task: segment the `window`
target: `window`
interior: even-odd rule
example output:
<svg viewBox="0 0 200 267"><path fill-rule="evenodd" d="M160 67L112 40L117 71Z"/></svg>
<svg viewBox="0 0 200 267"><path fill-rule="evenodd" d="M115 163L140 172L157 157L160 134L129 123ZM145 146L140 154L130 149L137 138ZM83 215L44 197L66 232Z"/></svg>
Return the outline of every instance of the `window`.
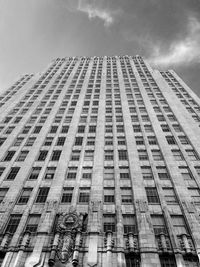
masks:
<svg viewBox="0 0 200 267"><path fill-rule="evenodd" d="M71 160L74 161L79 161L80 157L80 152L82 151L78 150L74 150L72 151Z"/></svg>
<svg viewBox="0 0 200 267"><path fill-rule="evenodd" d="M136 145L144 145L144 140L142 136L135 136Z"/></svg>
<svg viewBox="0 0 200 267"><path fill-rule="evenodd" d="M139 160L143 161L144 160L148 160L148 155L146 150L138 150L138 152Z"/></svg>
<svg viewBox="0 0 200 267"><path fill-rule="evenodd" d="M170 132L170 129L168 125L166 124L162 124L161 127L163 132Z"/></svg>
<svg viewBox="0 0 200 267"><path fill-rule="evenodd" d="M147 198L149 204L153 204L161 202L159 200L159 199L157 191L155 187L147 187L145 188L146 192Z"/></svg>
<svg viewBox="0 0 200 267"><path fill-rule="evenodd" d="M17 137L17 138L14 142L13 146L20 146L24 139L24 137Z"/></svg>
<svg viewBox="0 0 200 267"><path fill-rule="evenodd" d="M190 195L195 204L200 204L200 193L199 188L188 188Z"/></svg>
<svg viewBox="0 0 200 267"><path fill-rule="evenodd" d="M89 133L95 133L96 131L96 126L94 125L90 125L89 128Z"/></svg>
<svg viewBox="0 0 200 267"><path fill-rule="evenodd" d="M21 151L16 161L24 161L25 160L27 155L28 155L29 151Z"/></svg>
<svg viewBox="0 0 200 267"><path fill-rule="evenodd" d="M68 167L67 179L76 179L77 167Z"/></svg>
<svg viewBox="0 0 200 267"><path fill-rule="evenodd" d="M45 161L46 157L47 157L48 151L44 150L42 150L42 152L41 150L37 160L40 161Z"/></svg>
<svg viewBox="0 0 200 267"><path fill-rule="evenodd" d="M83 141L83 137L82 137L79 136L75 138L75 144L73 145L77 146L81 146Z"/></svg>
<svg viewBox="0 0 200 267"><path fill-rule="evenodd" d="M104 227L103 231L105 232L112 231L110 232L115 232L116 230L116 224L115 215L113 214L104 214L103 217L103 229Z"/></svg>
<svg viewBox="0 0 200 267"><path fill-rule="evenodd" d="M193 161L199 160L199 156L197 155L196 151L192 150L186 150L186 152L190 160Z"/></svg>
<svg viewBox="0 0 200 267"><path fill-rule="evenodd" d="M140 260L139 256L134 255L134 256L131 254L125 254L126 266L127 267L140 267Z"/></svg>
<svg viewBox="0 0 200 267"><path fill-rule="evenodd" d="M166 225L164 220L163 215L151 215L151 218L152 222L155 235L158 235L162 233L167 234L167 232Z"/></svg>
<svg viewBox="0 0 200 267"><path fill-rule="evenodd" d="M42 128L42 126L35 126L33 133L35 133L35 134L39 133Z"/></svg>
<svg viewBox="0 0 200 267"><path fill-rule="evenodd" d="M29 138L25 144L25 146L32 146L34 143L36 139L36 137L29 137Z"/></svg>
<svg viewBox="0 0 200 267"><path fill-rule="evenodd" d="M78 127L78 133L84 133L85 129L85 126L83 125L79 126Z"/></svg>
<svg viewBox="0 0 200 267"><path fill-rule="evenodd" d="M61 133L68 133L69 127L68 125L64 125L63 127L62 125Z"/></svg>
<svg viewBox="0 0 200 267"><path fill-rule="evenodd" d="M1 177L5 169L5 167L0 167L0 177Z"/></svg>
<svg viewBox="0 0 200 267"><path fill-rule="evenodd" d="M46 173L44 178L47 179L53 179L55 174L56 168L57 167L47 167Z"/></svg>
<svg viewBox="0 0 200 267"><path fill-rule="evenodd" d="M106 180L110 180L114 179L114 167L109 167L111 166L107 167L104 167L104 179Z"/></svg>
<svg viewBox="0 0 200 267"><path fill-rule="evenodd" d="M177 132L181 132L182 130L181 126L177 124L173 125L172 125L175 131Z"/></svg>
<svg viewBox="0 0 200 267"><path fill-rule="evenodd" d="M112 125L106 125L105 128L105 132L108 133L112 133L113 130Z"/></svg>
<svg viewBox="0 0 200 267"><path fill-rule="evenodd" d="M160 150L153 150L151 151L152 153L153 159L157 161L162 160L163 160L163 158L162 154Z"/></svg>
<svg viewBox="0 0 200 267"><path fill-rule="evenodd" d="M180 161L184 160L184 158L180 150L171 150L174 158L176 161Z"/></svg>
<svg viewBox="0 0 200 267"><path fill-rule="evenodd" d="M131 188L127 187L121 187L121 200L122 204L127 204L132 203L132 192Z"/></svg>
<svg viewBox="0 0 200 267"><path fill-rule="evenodd" d="M113 145L113 136L105 136L105 145Z"/></svg>
<svg viewBox="0 0 200 267"><path fill-rule="evenodd" d="M66 138L67 137L58 137L58 139L56 145L59 146L63 146L65 142Z"/></svg>
<svg viewBox="0 0 200 267"><path fill-rule="evenodd" d="M8 151L4 159L4 161L10 161L13 157L16 151Z"/></svg>
<svg viewBox="0 0 200 267"><path fill-rule="evenodd" d="M83 167L82 178L85 179L92 179L92 167Z"/></svg>
<svg viewBox="0 0 200 267"><path fill-rule="evenodd" d="M12 214L9 219L7 226L5 230L5 233L8 232L12 234L14 234L17 229L18 226L21 219L21 216L23 215L17 214Z"/></svg>
<svg viewBox="0 0 200 267"><path fill-rule="evenodd" d="M181 215L171 215L172 222L176 235L186 234L188 233L185 222L184 217Z"/></svg>
<svg viewBox="0 0 200 267"><path fill-rule="evenodd" d="M131 214L124 214L123 217L124 233L125 234L132 233L136 234L137 230L136 232L136 223L135 216Z"/></svg>
<svg viewBox="0 0 200 267"><path fill-rule="evenodd" d="M38 226L40 219L41 215L37 214L32 214L30 215L29 216L26 224L25 231L25 232L28 231L32 233L36 233L37 231Z"/></svg>
<svg viewBox="0 0 200 267"><path fill-rule="evenodd" d="M133 125L133 131L136 132L141 132L141 128L140 125Z"/></svg>
<svg viewBox="0 0 200 267"><path fill-rule="evenodd" d="M39 191L36 199L36 203L45 203L46 200L48 195L49 189L49 187L43 187L39 188Z"/></svg>
<svg viewBox="0 0 200 267"><path fill-rule="evenodd" d="M119 133L123 133L124 131L124 126L122 125L117 125L117 132Z"/></svg>
<svg viewBox="0 0 200 267"><path fill-rule="evenodd" d="M44 146L51 146L52 143L54 138L52 137L46 137L44 144Z"/></svg>
<svg viewBox="0 0 200 267"><path fill-rule="evenodd" d="M79 198L79 203L89 203L90 193L90 188L88 187L82 187L81 189L80 187Z"/></svg>
<svg viewBox="0 0 200 267"><path fill-rule="evenodd" d="M175 258L173 256L169 256L170 255L166 256L160 256L160 259L161 267L174 267L178 266L176 264Z"/></svg>
<svg viewBox="0 0 200 267"><path fill-rule="evenodd" d="M179 140L180 140L181 144L185 145L190 144L190 143L187 137L185 136L178 136Z"/></svg>
<svg viewBox="0 0 200 267"><path fill-rule="evenodd" d="M26 204L28 201L31 194L33 188L23 188L19 199L18 200L18 204Z"/></svg>
<svg viewBox="0 0 200 267"><path fill-rule="evenodd" d="M20 169L19 167L12 167L6 179L9 180L14 180L18 173Z"/></svg>
<svg viewBox="0 0 200 267"><path fill-rule="evenodd" d="M126 145L125 136L119 136L117 137L118 141L118 145Z"/></svg>
<svg viewBox="0 0 200 267"><path fill-rule="evenodd" d="M153 176L152 171L150 166L141 166L142 175L144 180L149 180L153 179Z"/></svg>
<svg viewBox="0 0 200 267"><path fill-rule="evenodd" d="M0 146L2 146L6 139L7 138L0 138Z"/></svg>
<svg viewBox="0 0 200 267"><path fill-rule="evenodd" d="M176 143L175 138L172 136L166 136L166 139L169 145L175 145Z"/></svg>
<svg viewBox="0 0 200 267"><path fill-rule="evenodd" d="M182 176L184 180L193 180L194 179L191 172L190 173L190 169L188 167L180 166L179 168Z"/></svg>
<svg viewBox="0 0 200 267"><path fill-rule="evenodd" d="M162 180L163 179L169 179L170 178L167 168L164 166L157 166L156 168L158 173L158 177Z"/></svg>
<svg viewBox="0 0 200 267"><path fill-rule="evenodd" d="M144 125L145 132L153 132L153 129L151 125Z"/></svg>
<svg viewBox="0 0 200 267"><path fill-rule="evenodd" d="M84 156L84 161L93 161L94 157L94 150L86 150Z"/></svg>
<svg viewBox="0 0 200 267"><path fill-rule="evenodd" d="M115 195L114 188L112 187L104 187L104 203L114 203L115 199Z"/></svg>
<svg viewBox="0 0 200 267"><path fill-rule="evenodd" d="M118 150L118 154L119 160L128 160L128 158L127 151L125 150Z"/></svg>
<svg viewBox="0 0 200 267"><path fill-rule="evenodd" d="M176 204L177 202L177 198L176 196L173 188L163 187L163 191L165 199L168 204Z"/></svg>
<svg viewBox="0 0 200 267"><path fill-rule="evenodd" d="M62 196L61 203L71 203L72 200L73 190L75 188L71 187L64 187L63 190Z"/></svg>
<svg viewBox="0 0 200 267"><path fill-rule="evenodd" d="M28 179L32 180L36 180L38 178L41 168L42 167L33 167L29 177Z"/></svg>
<svg viewBox="0 0 200 267"><path fill-rule="evenodd" d="M59 150L54 150L56 151L53 151L51 159L53 161L58 161L60 158L61 152L63 151Z"/></svg>
<svg viewBox="0 0 200 267"><path fill-rule="evenodd" d="M2 202L5 196L8 191L9 188L0 188L0 204Z"/></svg>
<svg viewBox="0 0 200 267"><path fill-rule="evenodd" d="M113 160L113 150L105 150L104 152L104 156L105 160Z"/></svg>
<svg viewBox="0 0 200 267"><path fill-rule="evenodd" d="M148 136L148 139L149 145L157 145L157 140L155 136Z"/></svg>

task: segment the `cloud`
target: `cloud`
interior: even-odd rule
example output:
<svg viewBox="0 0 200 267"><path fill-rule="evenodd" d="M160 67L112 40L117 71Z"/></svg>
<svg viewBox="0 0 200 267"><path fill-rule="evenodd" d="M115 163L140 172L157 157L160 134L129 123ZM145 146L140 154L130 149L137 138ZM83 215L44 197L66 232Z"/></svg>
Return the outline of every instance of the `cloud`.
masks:
<svg viewBox="0 0 200 267"><path fill-rule="evenodd" d="M164 66L178 65L185 64L189 65L196 62L200 62L200 23L197 19L193 17L189 17L188 20L187 34L186 35L182 40L178 40L172 41L172 42L167 50L168 51L163 51L162 44L152 45L152 47L153 55L147 59L149 62L155 65Z"/></svg>
<svg viewBox="0 0 200 267"><path fill-rule="evenodd" d="M114 23L116 19L116 17L120 15L122 11L122 9L109 6L109 1L103 0L67 0L66 2L69 10L73 12L74 11L78 11L87 14L87 15L90 20L97 18L98 18L104 22L104 26L108 27Z"/></svg>

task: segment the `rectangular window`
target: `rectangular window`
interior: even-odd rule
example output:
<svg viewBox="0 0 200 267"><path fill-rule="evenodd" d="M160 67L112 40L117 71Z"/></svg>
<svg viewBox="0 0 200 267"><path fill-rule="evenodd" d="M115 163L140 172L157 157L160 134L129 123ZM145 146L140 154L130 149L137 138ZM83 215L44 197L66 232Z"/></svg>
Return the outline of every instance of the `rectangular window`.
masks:
<svg viewBox="0 0 200 267"><path fill-rule="evenodd" d="M18 226L20 222L22 215L18 214L12 214L9 219L7 226L5 230L5 233L8 232L12 234L14 234L17 229Z"/></svg>
<svg viewBox="0 0 200 267"><path fill-rule="evenodd" d="M13 146L20 146L24 139L24 137L17 137L17 138L14 142Z"/></svg>
<svg viewBox="0 0 200 267"><path fill-rule="evenodd" d="M28 231L32 233L36 233L37 231L37 230L40 220L41 215L37 214L32 214L30 215L29 216L26 224L25 231L25 232Z"/></svg>
<svg viewBox="0 0 200 267"><path fill-rule="evenodd" d="M36 137L28 137L30 138L26 141L25 146L32 146L34 143L36 139Z"/></svg>
<svg viewBox="0 0 200 267"><path fill-rule="evenodd" d="M187 137L185 136L178 136L179 140L180 140L181 144L185 145L190 144L190 143Z"/></svg>
<svg viewBox="0 0 200 267"><path fill-rule="evenodd" d="M119 167L120 169L120 179L130 179L130 176L129 167L123 166L124 167Z"/></svg>
<svg viewBox="0 0 200 267"><path fill-rule="evenodd" d="M182 176L184 180L193 180L194 179L192 174L189 168L188 167L180 166L179 168Z"/></svg>
<svg viewBox="0 0 200 267"><path fill-rule="evenodd" d="M74 161L79 161L80 157L80 152L82 151L78 150L74 150L72 151L71 160Z"/></svg>
<svg viewBox="0 0 200 267"><path fill-rule="evenodd" d="M127 187L122 187L120 188L121 190L121 200L122 204L128 204L132 203L132 192L131 188Z"/></svg>
<svg viewBox="0 0 200 267"><path fill-rule="evenodd" d="M128 158L127 151L125 150L118 150L118 154L119 160L128 160Z"/></svg>
<svg viewBox="0 0 200 267"><path fill-rule="evenodd" d="M160 203L157 191L155 187L147 187L145 188L148 202L150 204Z"/></svg>
<svg viewBox="0 0 200 267"><path fill-rule="evenodd" d="M172 256L160 256L160 259L161 267L174 267L178 266L176 264L175 258Z"/></svg>
<svg viewBox="0 0 200 267"><path fill-rule="evenodd" d="M104 159L107 160L112 161L113 159L113 150L105 150L104 153Z"/></svg>
<svg viewBox="0 0 200 267"><path fill-rule="evenodd" d="M163 191L165 199L168 204L176 204L177 202L177 198L176 196L173 188L163 187Z"/></svg>
<svg viewBox="0 0 200 267"><path fill-rule="evenodd" d="M115 195L114 188L110 187L104 187L104 203L114 203L115 199Z"/></svg>
<svg viewBox="0 0 200 267"><path fill-rule="evenodd" d="M148 136L148 139L149 145L157 145L157 140L155 136Z"/></svg>
<svg viewBox="0 0 200 267"><path fill-rule="evenodd" d="M141 166L142 175L144 180L152 180L153 178L153 174L150 166Z"/></svg>
<svg viewBox="0 0 200 267"><path fill-rule="evenodd" d="M61 203L71 203L72 200L73 190L75 188L71 187L64 187L63 190L62 196Z"/></svg>
<svg viewBox="0 0 200 267"><path fill-rule="evenodd" d="M8 191L9 188L0 188L0 204L2 202L5 196Z"/></svg>
<svg viewBox="0 0 200 267"><path fill-rule="evenodd" d="M79 198L79 203L89 203L90 195L90 188L88 187L82 187L81 189L80 187Z"/></svg>
<svg viewBox="0 0 200 267"><path fill-rule="evenodd" d="M52 137L46 137L44 144L44 146L51 146L52 143L54 138Z"/></svg>
<svg viewBox="0 0 200 267"><path fill-rule="evenodd" d="M19 155L20 156L18 156L16 161L24 161L25 160L27 155L28 155L29 151L21 151Z"/></svg>
<svg viewBox="0 0 200 267"><path fill-rule="evenodd" d="M131 233L136 234L137 230L136 229L136 222L135 218L136 219L134 215L130 214L124 214L123 217L124 233L124 234L128 234Z"/></svg>
<svg viewBox="0 0 200 267"><path fill-rule="evenodd" d="M56 168L57 167L47 167L46 174L45 172L45 177L43 178L48 179L53 179L55 174Z"/></svg>
<svg viewBox="0 0 200 267"><path fill-rule="evenodd" d="M4 159L4 161L10 161L13 157L16 151L8 151Z"/></svg>
<svg viewBox="0 0 200 267"><path fill-rule="evenodd" d="M41 167L33 167L31 171L30 175L28 179L32 180L36 180L38 177L41 170Z"/></svg>
<svg viewBox="0 0 200 267"><path fill-rule="evenodd" d="M51 161L59 161L60 157L62 151L60 150L57 150L53 151L51 159Z"/></svg>
<svg viewBox="0 0 200 267"><path fill-rule="evenodd" d="M187 149L186 152L190 160L193 161L199 160L199 156L197 155L196 151L189 149Z"/></svg>
<svg viewBox="0 0 200 267"><path fill-rule="evenodd" d="M84 156L84 161L93 161L94 157L94 150L86 150Z"/></svg>
<svg viewBox="0 0 200 267"><path fill-rule="evenodd" d="M9 180L14 180L18 173L20 169L20 167L12 167L6 179Z"/></svg>
<svg viewBox="0 0 200 267"><path fill-rule="evenodd" d="M142 136L135 136L136 145L144 145L144 140Z"/></svg>
<svg viewBox="0 0 200 267"><path fill-rule="evenodd" d="M111 166L107 167L104 167L104 179L106 180L110 180L114 179L114 167L109 167Z"/></svg>
<svg viewBox="0 0 200 267"><path fill-rule="evenodd" d="M160 125L162 129L163 132L170 132L170 129L168 125L167 124L164 124Z"/></svg>
<svg viewBox="0 0 200 267"><path fill-rule="evenodd" d="M158 235L162 233L167 234L167 230L163 215L151 215L151 218L152 222L155 235Z"/></svg>
<svg viewBox="0 0 200 267"><path fill-rule="evenodd" d="M176 161L180 161L184 160L184 158L180 150L171 150L174 158Z"/></svg>
<svg viewBox="0 0 200 267"><path fill-rule="evenodd" d="M138 150L138 154L140 162L141 161L148 160L148 155L146 150Z"/></svg>
<svg viewBox="0 0 200 267"><path fill-rule="evenodd" d="M184 217L181 215L171 215L172 222L176 235L187 234L188 234L187 228L185 222Z"/></svg>
<svg viewBox="0 0 200 267"><path fill-rule="evenodd" d="M68 125L64 125L63 127L62 125L61 133L68 133L69 127Z"/></svg>
<svg viewBox="0 0 200 267"><path fill-rule="evenodd" d="M35 126L34 130L33 131L34 134L36 134L40 132L42 128L42 126Z"/></svg>
<svg viewBox="0 0 200 267"><path fill-rule="evenodd" d="M162 160L163 160L163 158L162 154L160 150L153 150L151 151L152 153L153 159L157 161Z"/></svg>
<svg viewBox="0 0 200 267"><path fill-rule="evenodd" d="M44 150L40 151L40 152L37 160L40 161L45 161L46 157L47 157L48 151Z"/></svg>
<svg viewBox="0 0 200 267"><path fill-rule="evenodd" d="M78 137L75 138L75 142L74 145L77 146L81 146L83 141L83 137L78 136Z"/></svg>
<svg viewBox="0 0 200 267"><path fill-rule="evenodd" d="M23 188L19 199L18 200L18 204L26 204L28 201L31 194L33 188Z"/></svg>
<svg viewBox="0 0 200 267"><path fill-rule="evenodd" d="M68 179L76 179L77 169L77 167L68 167L67 178Z"/></svg>
<svg viewBox="0 0 200 267"><path fill-rule="evenodd" d="M56 145L59 146L63 146L65 142L66 138L67 137L58 137L58 139Z"/></svg>
<svg viewBox="0 0 200 267"><path fill-rule="evenodd" d="M200 193L199 188L188 188L190 195L192 199L195 204L200 204Z"/></svg>
<svg viewBox="0 0 200 267"><path fill-rule="evenodd" d="M42 187L38 189L40 190L39 191L35 202L38 203L45 203L48 195L49 189L49 187Z"/></svg>
<svg viewBox="0 0 200 267"><path fill-rule="evenodd" d="M104 232L109 232L107 231L115 232L116 230L116 222L115 215L113 214L104 214L103 217L103 228Z"/></svg>
<svg viewBox="0 0 200 267"><path fill-rule="evenodd" d="M82 176L83 179L92 179L92 167L83 167Z"/></svg>

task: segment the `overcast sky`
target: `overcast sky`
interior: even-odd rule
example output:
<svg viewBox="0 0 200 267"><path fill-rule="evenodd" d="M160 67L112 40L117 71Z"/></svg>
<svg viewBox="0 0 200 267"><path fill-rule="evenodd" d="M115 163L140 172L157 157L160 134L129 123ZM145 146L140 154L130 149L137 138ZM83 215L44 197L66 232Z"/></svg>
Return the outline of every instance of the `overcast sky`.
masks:
<svg viewBox="0 0 200 267"><path fill-rule="evenodd" d="M0 0L0 92L13 83L21 74L30 73L36 73L41 71L49 64L52 59L59 57L82 55L92 56L97 55L134 55L139 54L149 61L155 67L163 70L174 69L193 90L200 96L200 0Z"/></svg>

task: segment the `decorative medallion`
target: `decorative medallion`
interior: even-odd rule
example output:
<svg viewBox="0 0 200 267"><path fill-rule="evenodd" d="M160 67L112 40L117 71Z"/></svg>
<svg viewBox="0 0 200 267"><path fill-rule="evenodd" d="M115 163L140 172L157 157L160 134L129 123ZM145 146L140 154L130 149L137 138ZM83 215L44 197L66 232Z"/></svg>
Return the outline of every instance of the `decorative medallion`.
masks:
<svg viewBox="0 0 200 267"><path fill-rule="evenodd" d="M57 255L59 259L62 263L66 263L66 262L71 260L75 243L75 241L76 233L81 230L82 226L82 216L80 216L75 212L77 211L72 211L66 214L61 214L58 220L57 228L56 229L59 234L59 240L57 250Z"/></svg>

